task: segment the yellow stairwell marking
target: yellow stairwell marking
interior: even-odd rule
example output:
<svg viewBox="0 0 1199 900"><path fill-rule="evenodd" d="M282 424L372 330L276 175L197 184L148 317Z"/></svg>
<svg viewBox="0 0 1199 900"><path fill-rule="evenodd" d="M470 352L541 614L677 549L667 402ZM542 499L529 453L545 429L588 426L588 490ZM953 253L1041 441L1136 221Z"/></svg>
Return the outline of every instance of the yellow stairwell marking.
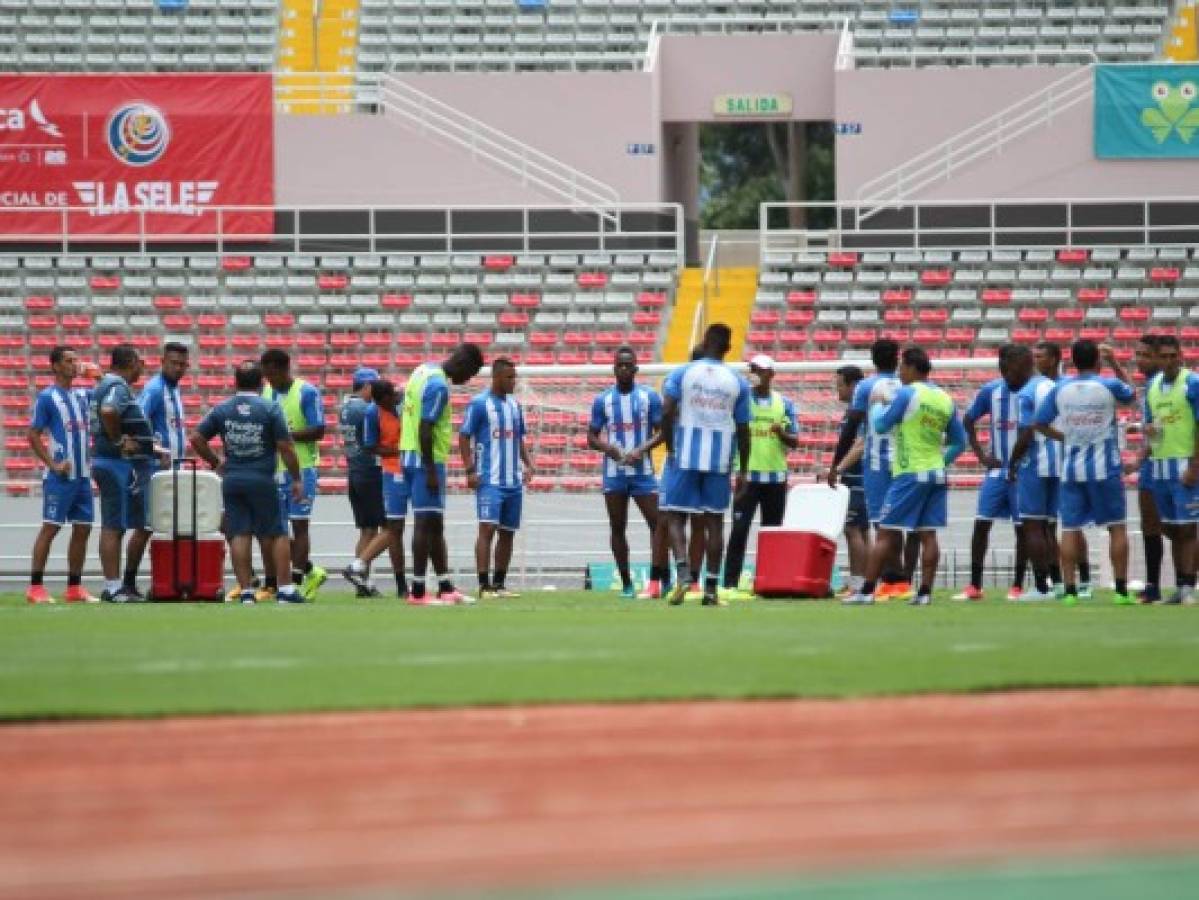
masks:
<svg viewBox="0 0 1199 900"><path fill-rule="evenodd" d="M326 0L321 4L319 20L314 24L312 16L312 0L285 0L280 8L280 33L277 83L283 96L280 107L283 112L305 115L342 113L350 111L357 60L359 0Z"/></svg>
<svg viewBox="0 0 1199 900"><path fill-rule="evenodd" d="M726 268L719 271L719 290L713 289L709 298L708 323L723 322L733 329L733 346L729 356L730 360L741 360L757 288L757 270L753 268ZM696 309L703 299L703 271L698 268L688 268L683 272L677 293L675 305L663 350L663 361L669 363L684 363L690 357L692 325Z"/></svg>
<svg viewBox="0 0 1199 900"><path fill-rule="evenodd" d="M1166 40L1165 55L1169 60L1177 62L1186 62L1199 60L1199 7L1192 4L1180 8L1177 17L1171 27L1171 36Z"/></svg>

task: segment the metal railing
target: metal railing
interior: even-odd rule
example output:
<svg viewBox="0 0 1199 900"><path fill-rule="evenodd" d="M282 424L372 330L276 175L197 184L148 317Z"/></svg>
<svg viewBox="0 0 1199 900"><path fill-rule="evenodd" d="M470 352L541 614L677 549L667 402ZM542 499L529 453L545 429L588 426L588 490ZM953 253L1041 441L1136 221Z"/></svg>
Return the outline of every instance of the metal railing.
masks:
<svg viewBox="0 0 1199 900"><path fill-rule="evenodd" d="M901 165L862 184L856 194L857 206L866 208L863 219L875 214L884 206L906 203L920 191L935 184L947 181L957 172L980 160L1002 153L1004 147L1032 131L1049 125L1065 112L1093 97L1093 65L1075 70L1037 91L907 160Z"/></svg>
<svg viewBox="0 0 1199 900"><path fill-rule="evenodd" d="M1065 198L942 201L905 205L882 210L850 204L812 203L765 203L760 206L759 260L765 265L772 255L818 250L880 250L1004 248L1131 246L1191 246L1199 244L1199 196L1136 199L1118 198L1076 200ZM787 224L789 211L797 207L831 214L831 227L796 229Z"/></svg>
<svg viewBox="0 0 1199 900"><path fill-rule="evenodd" d="M277 73L275 80L276 105L283 111L311 109L366 113L398 117L415 126L422 135L431 135L469 151L472 157L519 177L522 185L540 190L568 204L606 207L620 202L619 192L613 187L507 133L472 116L420 90L396 76L365 73Z"/></svg>
<svg viewBox="0 0 1199 900"><path fill-rule="evenodd" d="M851 19L847 16L844 20L838 44L835 66L835 71L847 71L855 68L855 45Z"/></svg>
<svg viewBox="0 0 1199 900"><path fill-rule="evenodd" d="M1100 59L1094 50L1079 48L1051 48L1035 47L1019 48L976 46L967 47L945 46L938 48L912 47L900 49L889 48L883 53L874 53L868 48L859 46L854 52L856 61L872 63L874 68L915 68L923 66L983 66L1001 64L1056 66L1073 66L1094 64Z"/></svg>
<svg viewBox="0 0 1199 900"><path fill-rule="evenodd" d="M302 253L347 251L367 253L540 252L674 252L683 259L683 208L676 203L589 206L301 206L198 206L189 211L166 212L141 208L117 212L91 206L53 207L0 207L0 244L21 245L19 252L69 253L100 245L123 245L141 252L181 252L178 245L199 251ZM37 226L6 227L5 216L35 217ZM188 219L188 229L178 229L170 223ZM245 229L247 216L255 217L249 233Z"/></svg>
<svg viewBox="0 0 1199 900"><path fill-rule="evenodd" d="M688 348L695 347L700 342L700 338L709 323L709 309L713 292L718 293L720 289L719 282L719 235L713 235L711 239L702 278L702 291L700 300L693 315L691 332Z"/></svg>

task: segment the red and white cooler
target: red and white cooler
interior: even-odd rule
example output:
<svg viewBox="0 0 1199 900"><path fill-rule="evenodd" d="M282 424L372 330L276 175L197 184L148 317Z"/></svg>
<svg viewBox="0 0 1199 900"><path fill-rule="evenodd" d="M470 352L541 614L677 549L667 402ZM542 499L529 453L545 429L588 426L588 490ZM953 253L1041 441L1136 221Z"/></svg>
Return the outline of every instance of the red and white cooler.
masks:
<svg viewBox="0 0 1199 900"><path fill-rule="evenodd" d="M199 471L194 460L185 460L174 465L170 471L157 473L152 477L150 487L150 523L154 533L150 541L151 585L150 599L157 601L224 601L225 538L220 532L222 511L221 478L213 472Z"/></svg>
<svg viewBox="0 0 1199 900"><path fill-rule="evenodd" d="M843 531L850 498L849 489L842 485L832 489L824 484L795 485L789 492L783 526L759 529L754 586L754 592L760 596L821 598L828 597L838 541Z"/></svg>

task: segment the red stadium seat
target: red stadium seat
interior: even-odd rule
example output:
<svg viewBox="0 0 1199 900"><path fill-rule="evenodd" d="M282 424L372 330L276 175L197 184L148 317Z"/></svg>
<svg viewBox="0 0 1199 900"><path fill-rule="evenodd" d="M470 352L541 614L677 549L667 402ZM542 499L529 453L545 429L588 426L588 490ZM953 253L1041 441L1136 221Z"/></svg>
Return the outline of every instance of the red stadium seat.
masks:
<svg viewBox="0 0 1199 900"><path fill-rule="evenodd" d="M1049 311L1043 308L1026 308L1018 311L1017 316L1018 321L1025 323L1044 323L1048 321L1049 317Z"/></svg>
<svg viewBox="0 0 1199 900"><path fill-rule="evenodd" d="M264 324L269 328L293 328L295 324L295 316L290 313L267 313L264 318Z"/></svg>
<svg viewBox="0 0 1199 900"><path fill-rule="evenodd" d="M1126 322L1146 322L1150 319L1151 311L1148 307L1124 307L1119 310L1118 315L1120 320Z"/></svg>
<svg viewBox="0 0 1199 900"><path fill-rule="evenodd" d="M859 254L855 252L835 252L828 255L827 260L829 267L834 268L852 268L858 265L859 259Z"/></svg>
<svg viewBox="0 0 1199 900"><path fill-rule="evenodd" d="M1080 288L1077 294L1078 302L1086 304L1105 303L1109 295L1107 289L1103 287L1095 288Z"/></svg>
<svg viewBox="0 0 1199 900"><path fill-rule="evenodd" d="M361 338L359 334L347 332L332 333L329 337L329 343L332 348L355 348L361 345Z"/></svg>
<svg viewBox="0 0 1199 900"><path fill-rule="evenodd" d="M1005 288L987 288L982 291L981 299L984 304L990 306L996 306L1009 304L1012 299L1012 293L1011 289Z"/></svg>
<svg viewBox="0 0 1199 900"><path fill-rule="evenodd" d="M587 354L574 350L564 350L557 353L557 363L565 365L583 365L587 363Z"/></svg>
<svg viewBox="0 0 1199 900"><path fill-rule="evenodd" d="M555 362L553 353L535 351L526 355L525 360L529 365L551 365Z"/></svg>
<svg viewBox="0 0 1199 900"><path fill-rule="evenodd" d="M501 326L508 328L516 328L523 329L527 327L530 320L528 314L523 312L517 312L507 311L499 314L498 321Z"/></svg>
<svg viewBox="0 0 1199 900"><path fill-rule="evenodd" d="M624 332L616 331L600 331L595 333L594 340L600 347L613 348L620 346L626 342L626 336ZM610 348L607 352L610 358Z"/></svg>
<svg viewBox="0 0 1199 900"><path fill-rule="evenodd" d="M1087 263L1090 258L1089 251L1085 249L1065 248L1058 251L1056 258L1059 263L1067 265L1078 265Z"/></svg>
<svg viewBox="0 0 1199 900"><path fill-rule="evenodd" d="M890 309L885 309L883 313L883 322L890 324L910 324L914 321L915 315L911 309L903 308L894 308Z"/></svg>
<svg viewBox="0 0 1199 900"><path fill-rule="evenodd" d="M1055 321L1064 323L1077 324L1082 322L1085 318L1085 310L1078 308L1062 308L1054 311L1053 317Z"/></svg>
<svg viewBox="0 0 1199 900"><path fill-rule="evenodd" d="M819 345L840 344L844 337L843 332L839 329L818 329L813 331L812 336L813 343Z"/></svg>
<svg viewBox="0 0 1199 900"><path fill-rule="evenodd" d="M408 309L412 304L412 296L407 294L384 294L381 299L381 306L388 309Z"/></svg>
<svg viewBox="0 0 1199 900"><path fill-rule="evenodd" d="M1110 330L1105 327L1084 327L1079 329L1079 338L1099 342L1106 342L1110 336Z"/></svg>
<svg viewBox="0 0 1199 900"><path fill-rule="evenodd" d="M57 328L57 319L53 316L30 315L27 320L27 325L30 329L37 330L53 330Z"/></svg>
<svg viewBox="0 0 1199 900"><path fill-rule="evenodd" d="M1158 284L1171 284L1177 282L1181 276L1180 270L1176 267L1154 267L1150 270L1149 277L1149 281Z"/></svg>
<svg viewBox="0 0 1199 900"><path fill-rule="evenodd" d="M560 336L557 332L539 331L531 334L529 338L531 345L537 347L549 347L556 346L560 341Z"/></svg>
<svg viewBox="0 0 1199 900"><path fill-rule="evenodd" d="M65 329L72 329L85 330L92 328L92 319L90 315L82 314L64 314L61 318L61 326Z"/></svg>
<svg viewBox="0 0 1199 900"><path fill-rule="evenodd" d="M155 297L153 301L154 308L163 311L182 309L184 304L183 297L174 295L161 295Z"/></svg>
<svg viewBox="0 0 1199 900"><path fill-rule="evenodd" d="M397 343L402 347L424 347L427 341L426 335L422 333L401 333L397 335Z"/></svg>
<svg viewBox="0 0 1199 900"><path fill-rule="evenodd" d="M637 295L637 305L646 308L663 308L667 303L667 295L662 292L650 291L642 292Z"/></svg>
<svg viewBox="0 0 1199 900"><path fill-rule="evenodd" d="M1060 343L1068 343L1073 341L1075 336L1074 330L1069 328L1050 327L1044 330L1045 339L1049 341Z"/></svg>
<svg viewBox="0 0 1199 900"><path fill-rule="evenodd" d="M322 290L334 291L343 290L349 285L349 277L341 273L326 273L319 276L317 280L318 287Z"/></svg>
<svg viewBox="0 0 1199 900"><path fill-rule="evenodd" d="M222 314L205 313L197 316L197 326L204 329L224 329L227 325L227 318Z"/></svg>
<svg viewBox="0 0 1199 900"><path fill-rule="evenodd" d="M578 274L577 283L580 287L589 288L603 288L607 286L608 282L608 275L603 272L587 272Z"/></svg>
<svg viewBox="0 0 1199 900"><path fill-rule="evenodd" d="M868 346L876 340L877 336L877 331L873 329L850 329L847 334L847 342L852 346Z"/></svg>
<svg viewBox="0 0 1199 900"><path fill-rule="evenodd" d="M232 347L240 349L256 349L261 346L262 338L259 334L234 334L231 339Z"/></svg>
<svg viewBox="0 0 1199 900"><path fill-rule="evenodd" d="M40 295L27 297L24 304L26 309L32 311L40 311L53 309L55 305L55 299L51 296Z"/></svg>
<svg viewBox="0 0 1199 900"><path fill-rule="evenodd" d="M193 319L190 315L184 314L173 314L164 316L162 320L164 327L178 331L191 330L193 326Z"/></svg>
<svg viewBox="0 0 1199 900"><path fill-rule="evenodd" d="M657 344L657 334L653 332L637 331L633 331L628 334L627 340L630 345L641 348L652 347Z"/></svg>
<svg viewBox="0 0 1199 900"><path fill-rule="evenodd" d="M912 331L912 340L918 345L922 346L939 344L943 339L943 333L940 329L922 328L918 328Z"/></svg>
<svg viewBox="0 0 1199 900"><path fill-rule="evenodd" d="M929 308L927 309L919 309L916 314L916 320L922 324L946 324L949 320L949 310L942 308Z"/></svg>
<svg viewBox="0 0 1199 900"><path fill-rule="evenodd" d="M486 270L496 272L505 272L513 266L515 261L513 256L507 255L490 255L483 258L483 266Z"/></svg>
<svg viewBox="0 0 1199 900"><path fill-rule="evenodd" d="M1011 331L1011 339L1017 343L1037 343L1040 339L1040 333L1037 329L1017 328Z"/></svg>
<svg viewBox="0 0 1199 900"><path fill-rule="evenodd" d="M367 347L390 347L392 342L392 337L390 333L386 332L367 332L362 337L363 345Z"/></svg>
<svg viewBox="0 0 1199 900"><path fill-rule="evenodd" d="M880 333L880 337L896 341L902 344L911 341L911 330L904 328L885 328Z"/></svg>
<svg viewBox="0 0 1199 900"><path fill-rule="evenodd" d="M511 305L520 309L531 309L540 306L540 295L535 293L513 293L510 298Z"/></svg>
<svg viewBox="0 0 1199 900"><path fill-rule="evenodd" d="M785 325L791 327L806 327L812 324L815 318L815 312L810 309L793 309L786 312L783 320Z"/></svg>
<svg viewBox="0 0 1199 900"><path fill-rule="evenodd" d="M660 325L661 319L661 314L655 311L638 311L633 313L632 318L632 324L640 326L656 326Z"/></svg>
<svg viewBox="0 0 1199 900"><path fill-rule="evenodd" d="M110 276L98 275L93 275L89 281L91 289L95 291L103 291L116 290L121 287L122 281L120 277L115 275Z"/></svg>
<svg viewBox="0 0 1199 900"><path fill-rule="evenodd" d="M952 280L952 272L948 269L929 269L921 272L920 277L921 284L927 287L942 287L948 285Z"/></svg>
<svg viewBox="0 0 1199 900"><path fill-rule="evenodd" d="M431 336L431 346L435 349L451 349L457 346L460 341L459 336L455 333L436 333Z"/></svg>
<svg viewBox="0 0 1199 900"><path fill-rule="evenodd" d="M751 313L751 324L757 326L777 326L780 322L780 315L776 312L765 310L758 310Z"/></svg>
<svg viewBox="0 0 1199 900"><path fill-rule="evenodd" d="M304 332L294 336L294 343L299 347L303 349L322 349L326 346L327 338L325 332ZM288 337L288 334L281 337Z"/></svg>
<svg viewBox="0 0 1199 900"><path fill-rule="evenodd" d="M910 289L903 288L899 289L890 289L883 291L882 300L885 305L902 305L911 303L913 297L913 293Z"/></svg>
<svg viewBox="0 0 1199 900"><path fill-rule="evenodd" d="M564 336L564 343L570 347L581 347L589 346L592 342L592 334L589 332L567 332Z"/></svg>
<svg viewBox="0 0 1199 900"><path fill-rule="evenodd" d="M490 332L468 332L463 335L463 342L472 343L482 348L490 346L493 342L493 334Z"/></svg>
<svg viewBox="0 0 1199 900"><path fill-rule="evenodd" d="M227 272L239 272L248 270L253 267L253 262L251 258L247 256L227 256L222 258L221 265L222 269Z"/></svg>
<svg viewBox="0 0 1199 900"><path fill-rule="evenodd" d="M1131 328L1117 326L1113 329L1112 334L1114 340L1123 343L1133 343L1137 341L1141 334L1140 330Z"/></svg>
<svg viewBox="0 0 1199 900"><path fill-rule="evenodd" d="M816 291L812 290L792 290L787 295L787 304L792 307L807 307L814 306L817 302L818 296Z"/></svg>
<svg viewBox="0 0 1199 900"><path fill-rule="evenodd" d="M1195 343L1199 342L1199 327L1195 326L1183 326L1180 330L1180 339L1186 342Z"/></svg>
<svg viewBox="0 0 1199 900"><path fill-rule="evenodd" d="M771 331L749 331L746 336L746 340L748 344L756 348L763 349L773 346L776 337L776 333Z"/></svg>

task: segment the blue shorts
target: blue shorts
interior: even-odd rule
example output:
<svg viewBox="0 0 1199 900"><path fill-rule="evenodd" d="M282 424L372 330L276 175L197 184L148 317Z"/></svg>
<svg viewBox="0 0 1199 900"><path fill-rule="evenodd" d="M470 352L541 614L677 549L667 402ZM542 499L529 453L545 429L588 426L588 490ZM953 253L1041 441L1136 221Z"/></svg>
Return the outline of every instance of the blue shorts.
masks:
<svg viewBox="0 0 1199 900"><path fill-rule="evenodd" d="M115 530L145 529L147 525L150 480L157 466L150 461L134 461L104 457L97 457L92 460L92 474L100 493L101 509L101 528Z"/></svg>
<svg viewBox="0 0 1199 900"><path fill-rule="evenodd" d="M444 463L435 463L438 476L438 490L435 495L429 492L426 481L425 471L422 465L404 467L403 476L411 502L413 515L443 515L445 510L446 486L446 467Z"/></svg>
<svg viewBox="0 0 1199 900"><path fill-rule="evenodd" d="M985 521L1006 520L1019 521L1017 487L1015 483L1009 481L1006 476L1006 467L992 471L999 474L989 474L983 479L978 496L976 518Z"/></svg>
<svg viewBox="0 0 1199 900"><path fill-rule="evenodd" d="M1102 481L1084 482L1061 481L1060 489L1061 523L1063 530L1078 530L1090 524L1100 527L1122 524L1126 521L1126 503L1123 483L1121 476L1117 474Z"/></svg>
<svg viewBox="0 0 1199 900"><path fill-rule="evenodd" d="M732 492L729 473L716 473L679 469L676 473L665 497L666 508L677 513L707 513L722 514L729 508Z"/></svg>
<svg viewBox="0 0 1199 900"><path fill-rule="evenodd" d="M1138 471L1138 489L1145 491L1153 491L1154 480L1152 464L1151 460L1146 459L1141 465Z"/></svg>
<svg viewBox="0 0 1199 900"><path fill-rule="evenodd" d="M651 474L642 474L630 475L622 473L612 476L604 475L602 486L602 494L621 494L632 497L653 495L659 491L658 480Z"/></svg>
<svg viewBox="0 0 1199 900"><path fill-rule="evenodd" d="M277 500L277 486L274 479L265 477L257 478L226 475L221 485L224 510L225 534L230 537L251 535L260 538L286 536L287 530L283 507Z"/></svg>
<svg viewBox="0 0 1199 900"><path fill-rule="evenodd" d="M292 499L290 488L292 479L289 473L284 472L277 476L278 502L281 515L285 521L292 519L305 520L310 519L315 499L318 492L318 476L316 468L305 468L300 470L303 488L303 499L297 503Z"/></svg>
<svg viewBox="0 0 1199 900"><path fill-rule="evenodd" d="M67 523L92 525L94 519L94 506L91 480L85 477L68 479L50 475L43 479L43 522L60 525Z"/></svg>
<svg viewBox="0 0 1199 900"><path fill-rule="evenodd" d="M939 529L947 527L947 506L948 488L943 470L927 473L894 475L879 520L880 527L909 531L926 531Z"/></svg>
<svg viewBox="0 0 1199 900"><path fill-rule="evenodd" d="M408 486L402 473L384 472L382 478L382 487L383 503L386 519L392 521L405 519L407 515L410 496Z"/></svg>
<svg viewBox="0 0 1199 900"><path fill-rule="evenodd" d="M1058 478L1037 475L1033 466L1025 466L1018 470L1016 486L1017 496L1017 508L1021 519L1057 521L1059 515L1059 503L1060 483Z"/></svg>
<svg viewBox="0 0 1199 900"><path fill-rule="evenodd" d="M1178 477L1168 479L1154 479L1152 483L1152 493L1162 524L1189 524L1199 522L1199 487L1186 487Z"/></svg>
<svg viewBox="0 0 1199 900"><path fill-rule="evenodd" d="M479 487L477 493L477 511L478 521L482 524L496 524L501 530L514 531L520 528L523 503L523 487L505 487L485 485Z"/></svg>
<svg viewBox="0 0 1199 900"><path fill-rule="evenodd" d="M667 503L667 496L676 480L678 471L671 456L667 456L664 463L658 487L659 501L659 511L671 511L671 507Z"/></svg>
<svg viewBox="0 0 1199 900"><path fill-rule="evenodd" d="M892 475L889 469L873 470L868 467L863 468L863 486L867 510L870 523L875 524L880 521L885 502L892 480Z"/></svg>
<svg viewBox="0 0 1199 900"><path fill-rule="evenodd" d="M850 497L845 526L866 529L870 526L869 517L863 488L859 487L850 488Z"/></svg>

